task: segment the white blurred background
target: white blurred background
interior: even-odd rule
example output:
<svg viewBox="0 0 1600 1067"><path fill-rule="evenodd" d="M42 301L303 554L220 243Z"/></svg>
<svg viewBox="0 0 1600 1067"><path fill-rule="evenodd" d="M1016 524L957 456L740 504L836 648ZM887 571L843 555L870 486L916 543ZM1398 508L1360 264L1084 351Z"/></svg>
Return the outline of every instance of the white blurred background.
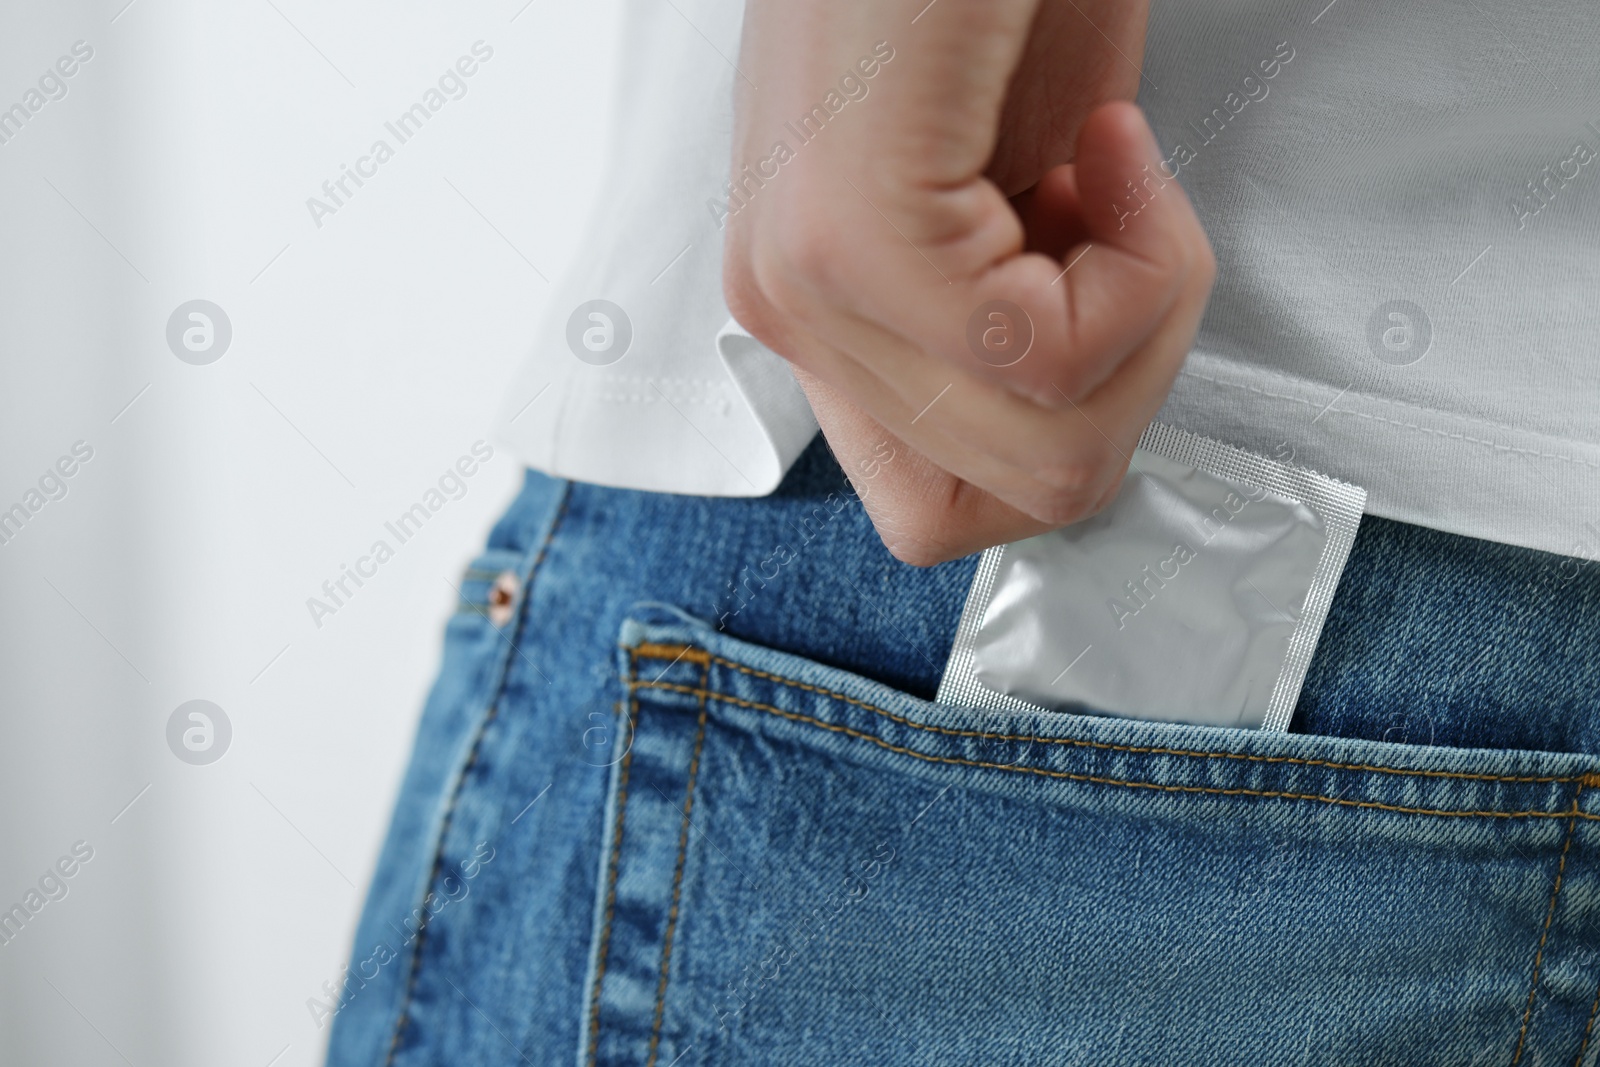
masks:
<svg viewBox="0 0 1600 1067"><path fill-rule="evenodd" d="M573 255L603 157L617 3L504 0L320 4L299 0L102 0L41 4L7 0L0 7L0 109L43 101L0 148L0 509L44 501L0 548L0 911L21 903L77 841L94 853L0 948L0 1062L11 1064L285 1067L320 1063L326 1038L306 1005L340 970L456 592L450 586L516 488L519 464L503 450L320 629L305 606L487 430L549 286ZM179 704L200 698L223 708L233 732L223 757L191 766L169 749L166 723ZM230 347L208 365L180 361L165 338L173 310L196 298L219 305L232 325ZM480 40L493 53L403 146L384 130ZM382 137L397 151L319 227L305 203ZM27 495L78 441L94 451L53 498ZM80 40L94 53L69 76L28 97Z"/></svg>

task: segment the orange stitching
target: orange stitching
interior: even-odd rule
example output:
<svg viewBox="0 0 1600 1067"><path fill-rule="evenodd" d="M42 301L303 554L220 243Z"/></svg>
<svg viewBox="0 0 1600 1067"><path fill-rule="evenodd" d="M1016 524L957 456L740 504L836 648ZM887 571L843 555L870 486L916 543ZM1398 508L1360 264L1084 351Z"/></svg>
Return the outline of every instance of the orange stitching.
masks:
<svg viewBox="0 0 1600 1067"><path fill-rule="evenodd" d="M497 716L499 695L498 691L477 727L469 754L455 783L445 812L442 817L428 887L437 878L443 863L444 842L452 823L460 792L468 773L476 764L480 745L489 725ZM417 932L412 950L406 987L384 1062L384 1067L392 1067L402 1035L408 1023L410 1007L420 973L420 960L425 939L426 923L425 919ZM571 494L571 482L564 482L559 506L548 530L529 568L525 588L531 588L550 546L566 515ZM519 611L516 617L516 629L510 637L510 649L515 650L526 613ZM505 677L503 669L498 682L503 692Z"/></svg>
<svg viewBox="0 0 1600 1067"><path fill-rule="evenodd" d="M631 654L647 658L670 659L675 661L683 659L705 666L712 657L710 653L694 646L679 645L675 646L649 642L643 642L633 649Z"/></svg>
<svg viewBox="0 0 1600 1067"><path fill-rule="evenodd" d="M1442 817L1543 818L1577 818L1600 821L1600 815L1565 811L1552 812L1528 810L1510 812L1469 810L1463 811L1406 807L1370 801L1355 801L1315 794L1194 786L1166 785L1045 769L930 755L890 743L870 734L797 713L715 692L662 682L634 682L635 688L652 688L685 693L770 713L794 721L869 741L887 750L929 762L1016 772L1088 783L1176 793L1192 793L1316 801L1334 805Z"/></svg>
<svg viewBox="0 0 1600 1067"><path fill-rule="evenodd" d="M1537 991L1543 953L1554 916L1565 867L1579 810L1578 806L1583 786L1581 782L1573 796L1571 815L1546 916L1533 965L1532 980L1519 1035L1511 1067L1517 1067L1522 1057Z"/></svg>
<svg viewBox="0 0 1600 1067"><path fill-rule="evenodd" d="M710 666L702 661L702 689L696 739L689 769L678 854L673 883L672 899L664 939L664 945L653 1025L646 1067L654 1067L657 1061L664 1011L664 1002L669 980L670 957L672 952L681 894L681 886L685 864L694 796L694 789L706 731L707 710L704 686Z"/></svg>
<svg viewBox="0 0 1600 1067"><path fill-rule="evenodd" d="M1597 1011L1600 1011L1600 988L1597 988L1596 996L1592 1004L1584 1034L1573 1067L1581 1067L1592 1033L1596 1019Z"/></svg>
<svg viewBox="0 0 1600 1067"><path fill-rule="evenodd" d="M1383 767L1378 765L1342 763L1296 757L1268 757L1239 753L1223 753L1140 746L1119 745L1068 738L1017 736L1014 740L1045 744L1056 744L1138 754L1178 756L1325 767L1329 769L1367 771L1395 775L1535 784L1566 783L1584 780L1594 776L1506 776ZM919 723L871 704L834 691L754 669L706 652L711 660L723 666L760 678L829 697L867 710L910 728L949 736L986 738L1000 735L971 730L960 730ZM682 647L642 643L637 649L653 658L674 658Z"/></svg>
<svg viewBox="0 0 1600 1067"><path fill-rule="evenodd" d="M606 904L599 944L597 970L591 994L588 1061L591 1066L596 1062L599 1036L602 985L606 969L610 934L615 907L617 875L620 858L631 758L634 747L634 730L638 715L636 691L632 684L636 676L636 661L630 652L629 672L628 745L619 772L618 798L611 854L608 866Z"/></svg>

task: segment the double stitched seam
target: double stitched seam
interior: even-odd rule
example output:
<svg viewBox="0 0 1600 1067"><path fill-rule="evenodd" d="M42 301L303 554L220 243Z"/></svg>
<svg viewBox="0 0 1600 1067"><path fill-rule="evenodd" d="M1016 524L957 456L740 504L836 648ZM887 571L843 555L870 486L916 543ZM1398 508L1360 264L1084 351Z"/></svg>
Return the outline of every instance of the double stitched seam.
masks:
<svg viewBox="0 0 1600 1067"><path fill-rule="evenodd" d="M628 784L635 738L634 733L638 720L637 689L634 683L637 675L637 659L630 651L629 658L628 700L626 704L628 719L628 747L619 770L616 816L613 829L610 855L607 867L605 909L597 950L598 956L596 974L591 992L589 1020L588 1064L593 1065L596 1061L600 1028L601 996L606 969L610 935L615 911L616 889L625 818Z"/></svg>
<svg viewBox="0 0 1600 1067"><path fill-rule="evenodd" d="M670 904L664 938L664 945L653 1022L646 1067L653 1067L657 1062L675 931L679 911L682 881L686 858L695 786L706 731L707 709L705 685L707 681L708 665L702 665L701 692L696 737L688 773L682 822Z"/></svg>
<svg viewBox="0 0 1600 1067"><path fill-rule="evenodd" d="M893 744L871 734L772 706L702 689L661 682L634 682L635 688L652 688L684 693L769 713L793 721L868 741L887 750L928 762L998 770L1096 784L1172 793L1189 793L1315 801L1338 806L1442 817L1538 818L1564 818L1600 820L1600 815L1571 811L1548 812L1539 810L1501 811L1429 809L1386 804L1374 801L1356 801L1316 794L1200 786L1168 785L1046 769L931 755Z"/></svg>
<svg viewBox="0 0 1600 1067"><path fill-rule="evenodd" d="M1001 735L975 730L961 730L924 724L838 692L747 667L707 652L706 657L720 665L754 677L828 697L866 710L912 729L948 736L971 738L1007 737L1017 741L1147 755L1166 755L1205 759L1220 759L1269 764L1285 764L1341 770L1364 771L1392 775L1510 783L1540 784L1583 782L1585 775L1559 776L1510 776L1399 768L1292 757L1271 757L1239 753L1227 753L1115 744L1070 738ZM666 653L679 651L677 646L641 645L636 652L650 658L671 658ZM686 692L694 692L686 687L680 687Z"/></svg>
<svg viewBox="0 0 1600 1067"><path fill-rule="evenodd" d="M491 722L495 719L506 676L506 668L502 666L497 689L476 729L467 757L454 783L435 843L434 856L424 898L442 871L444 847L464 785L477 761L481 744ZM420 960L425 941L428 917L425 913L416 933L410 959L405 991L385 1059L385 1067L392 1067L401 1038L408 1023L410 1009L420 974ZM515 650L527 613L526 608L530 590L553 540L565 517L570 496L570 482L563 485L561 501L554 519L529 568L527 580L523 583L524 599L515 630L510 636L511 649Z"/></svg>
<svg viewBox="0 0 1600 1067"><path fill-rule="evenodd" d="M1568 826L1548 907L1532 968L1532 978L1511 1067L1517 1067L1521 1060L1536 998L1544 952L1556 909L1559 895L1563 882L1565 868L1579 812L1579 801L1583 788L1581 781L1574 794Z"/></svg>

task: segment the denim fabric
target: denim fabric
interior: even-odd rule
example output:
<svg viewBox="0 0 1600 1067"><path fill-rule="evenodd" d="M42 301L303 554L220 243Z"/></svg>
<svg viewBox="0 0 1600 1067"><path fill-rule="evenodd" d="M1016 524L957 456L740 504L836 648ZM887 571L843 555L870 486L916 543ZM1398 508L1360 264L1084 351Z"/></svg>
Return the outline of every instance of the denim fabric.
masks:
<svg viewBox="0 0 1600 1067"><path fill-rule="evenodd" d="M1594 725L1600 671L1589 651L1600 632L1600 568L1367 519L1289 735L1060 714L985 713L931 703L976 560L917 571L888 557L826 450L817 444L773 497L743 501L631 493L531 476L468 575L362 922L329 1050L332 1065L1137 1064L1594 1064L1600 970L1600 769ZM493 577L511 570L523 591L502 625L488 605Z"/></svg>
<svg viewBox="0 0 1600 1067"><path fill-rule="evenodd" d="M1461 747L1523 748L1600 753L1600 564L1445 534L1420 527L1366 517L1300 700L1292 729L1303 732Z"/></svg>

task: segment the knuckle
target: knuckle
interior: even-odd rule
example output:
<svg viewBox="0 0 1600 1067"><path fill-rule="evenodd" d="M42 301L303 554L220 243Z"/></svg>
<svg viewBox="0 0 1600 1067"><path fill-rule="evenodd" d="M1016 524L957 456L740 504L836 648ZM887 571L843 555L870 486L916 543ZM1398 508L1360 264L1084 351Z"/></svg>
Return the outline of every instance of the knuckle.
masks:
<svg viewBox="0 0 1600 1067"><path fill-rule="evenodd" d="M1046 461L1033 472L1036 479L1046 488L1048 496L1055 498L1083 498L1097 495L1105 480L1106 460L1099 449L1080 450L1067 457Z"/></svg>
<svg viewBox="0 0 1600 1067"><path fill-rule="evenodd" d="M940 524L933 515L920 509L886 511L880 508L868 511L881 542L892 556L901 563L920 568L933 566L952 558L952 554L940 535Z"/></svg>
<svg viewBox="0 0 1600 1067"><path fill-rule="evenodd" d="M747 249L734 249L730 247L725 261L722 278L723 295L733 318L748 329L755 330L753 324L765 316L768 305L751 263Z"/></svg>
<svg viewBox="0 0 1600 1067"><path fill-rule="evenodd" d="M723 296L733 318L759 340L776 351L787 354L786 341L798 325L814 320L823 301L814 268L828 257L821 249L821 237L790 237L787 231L804 229L784 226L774 233L771 226L751 226L737 244L730 243L725 258L722 279Z"/></svg>
<svg viewBox="0 0 1600 1067"><path fill-rule="evenodd" d="M932 567L943 560L927 546L918 544L914 545L897 541L886 546L897 561L910 566L921 568Z"/></svg>
<svg viewBox="0 0 1600 1067"><path fill-rule="evenodd" d="M1047 495L1027 510L1031 517L1052 527L1059 527L1069 525L1087 517L1091 512L1083 497L1075 496Z"/></svg>
<svg viewBox="0 0 1600 1067"><path fill-rule="evenodd" d="M842 266L843 246L821 226L783 218L763 221L725 264L723 272L724 297L735 320L764 342L763 329L777 333L789 325L814 321L833 304Z"/></svg>
<svg viewBox="0 0 1600 1067"><path fill-rule="evenodd" d="M1083 518L1088 518L1098 514L1106 509L1119 495L1126 476L1120 472L1105 490L1084 513Z"/></svg>
<svg viewBox="0 0 1600 1067"><path fill-rule="evenodd" d="M801 210L785 215L771 239L766 262L772 267L769 281L781 295L790 296L828 289L839 276L843 258L843 244L822 221Z"/></svg>
<svg viewBox="0 0 1600 1067"><path fill-rule="evenodd" d="M1048 488L1036 495L1025 510L1036 519L1054 526L1067 525L1088 517L1095 512L1103 490L1103 479L1090 482L1083 482L1069 486Z"/></svg>
<svg viewBox="0 0 1600 1067"><path fill-rule="evenodd" d="M949 557L938 545L924 539L884 533L880 530L880 536L891 555L900 562L914 567L923 568L930 567L946 561Z"/></svg>
<svg viewBox="0 0 1600 1067"><path fill-rule="evenodd" d="M1087 359L1073 358L1059 361L1039 376L1044 379L1041 387L1031 396L1037 402L1054 411L1070 413L1092 390L1093 385L1099 377L1096 364ZM1080 352L1086 348L1081 341L1074 338L1071 351ZM1071 443L1063 440L1062 447L1071 447Z"/></svg>

